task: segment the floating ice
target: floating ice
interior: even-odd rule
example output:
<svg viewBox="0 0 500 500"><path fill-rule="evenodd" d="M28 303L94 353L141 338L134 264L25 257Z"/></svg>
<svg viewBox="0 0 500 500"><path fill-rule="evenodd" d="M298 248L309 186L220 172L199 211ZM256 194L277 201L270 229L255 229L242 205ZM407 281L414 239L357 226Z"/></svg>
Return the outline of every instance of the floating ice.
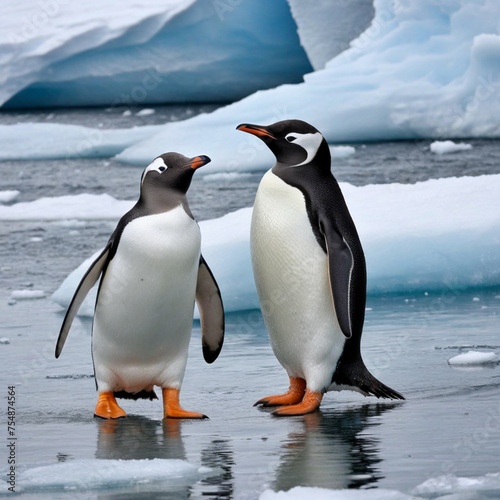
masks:
<svg viewBox="0 0 500 500"><path fill-rule="evenodd" d="M372 185L357 187L341 182L341 187L358 230L366 256L368 276L368 294L396 292L440 291L446 294L453 293L460 288L496 286L500 284L500 250L498 242L500 231L500 175L429 180L412 185L406 184ZM250 260L249 235L252 208L244 208L216 219L201 222L202 251L219 284L227 311L250 309L258 306ZM91 262L90 258L69 275L53 296L54 301L66 308L81 278ZM130 207L133 202L119 202L108 197L110 208L108 214L114 213L116 219ZM90 218L97 212L104 219L107 211L102 207L97 211L93 203L106 195L92 198L87 195L85 202ZM91 295L82 309L92 315L95 295ZM16 210L14 205L10 207L0 207L0 219L9 217L10 211ZM23 207L27 218L33 213L28 203ZM77 214L70 212L66 217L75 218ZM53 204L60 203L61 198L54 198ZM123 203L122 213L118 214L120 204ZM22 212L15 215L22 217Z"/></svg>
<svg viewBox="0 0 500 500"><path fill-rule="evenodd" d="M472 144L460 143L456 143L450 140L444 141L436 141L430 144L430 152L440 155L461 151L468 150L472 148Z"/></svg>
<svg viewBox="0 0 500 500"><path fill-rule="evenodd" d="M144 107L145 103L228 101L238 99L261 88L273 87L281 83L301 81L303 74L312 68L300 43L296 26L286 0L254 0L250 2L199 0L152 0L147 2L87 0L84 5L65 1L5 0L2 4L2 29L0 33L0 59L3 65L0 80L0 103L15 107L87 106L91 105Z"/></svg>
<svg viewBox="0 0 500 500"><path fill-rule="evenodd" d="M119 153L127 147L150 136L161 128L155 125L124 129L106 130L67 124L37 123L19 123L12 125L0 125L0 160L16 160L29 159L33 160L75 158L107 158ZM31 147L26 147L27 143Z"/></svg>
<svg viewBox="0 0 500 500"><path fill-rule="evenodd" d="M0 191L0 204L4 203L8 203L14 200L20 193L19 191L15 190L6 190L4 191Z"/></svg>
<svg viewBox="0 0 500 500"><path fill-rule="evenodd" d="M131 460L103 460L81 459L28 469L23 471L20 475L16 491L27 492L45 490L80 490L128 486L144 485L159 482L167 489L175 485L192 484L205 477L213 475L213 471L209 468L196 466L184 460L173 459Z"/></svg>
<svg viewBox="0 0 500 500"><path fill-rule="evenodd" d="M342 158L350 156L354 154L355 154L355 148L351 146L330 146L329 150L330 148L331 157L335 159L336 158Z"/></svg>
<svg viewBox="0 0 500 500"><path fill-rule="evenodd" d="M10 339L6 337L2 337L1 339L0 337L0 345L5 345L10 344Z"/></svg>
<svg viewBox="0 0 500 500"><path fill-rule="evenodd" d="M340 489L336 490L314 487L303 487L299 486L286 491L275 492L271 490L266 490L260 495L259 500L302 500L306 499L311 500L414 500L414 497L395 490L381 489L370 489L366 490L358 489Z"/></svg>
<svg viewBox="0 0 500 500"><path fill-rule="evenodd" d="M11 300L33 300L38 299L45 298L47 294L41 290L13 290L10 296Z"/></svg>
<svg viewBox="0 0 500 500"><path fill-rule="evenodd" d="M136 116L146 116L151 115L155 113L155 110L150 108L144 108L136 113Z"/></svg>
<svg viewBox="0 0 500 500"><path fill-rule="evenodd" d="M329 143L433 137L500 137L500 100L498 96L500 84L500 37L498 30L500 3L496 0L423 0L416 2L395 2L387 0L374 0L375 16L369 28L351 43L350 48L329 61L324 69L305 75L302 83L259 92L207 115L200 115L187 121L166 124L161 132L119 153L118 159L126 163L143 165L148 158L169 149L188 150L195 130L198 149L209 151L212 159L212 169L258 169L270 164L273 154L256 145L257 140L233 130L240 122L268 124L287 118L299 118L309 122L321 131Z"/></svg>
<svg viewBox="0 0 500 500"><path fill-rule="evenodd" d="M452 475L444 475L429 479L413 489L411 493L415 495L432 495L433 497L438 494L442 495L465 492L480 492L489 490L496 493L494 498L498 498L498 494L500 490L500 472L495 473L489 473L482 476L468 478L466 477L459 477Z"/></svg>
<svg viewBox="0 0 500 500"><path fill-rule="evenodd" d="M448 360L448 364L455 366L465 366L473 365L494 364L500 362L500 357L493 352L468 351L467 353L463 353L453 357Z"/></svg>
<svg viewBox="0 0 500 500"><path fill-rule="evenodd" d="M118 200L106 194L97 195L89 194L78 194L80 195L41 198L31 202L23 202L7 206L0 206L0 220L34 220L57 221L64 222L71 226L76 224L74 219L93 220L101 220L118 219L134 205L135 201Z"/></svg>

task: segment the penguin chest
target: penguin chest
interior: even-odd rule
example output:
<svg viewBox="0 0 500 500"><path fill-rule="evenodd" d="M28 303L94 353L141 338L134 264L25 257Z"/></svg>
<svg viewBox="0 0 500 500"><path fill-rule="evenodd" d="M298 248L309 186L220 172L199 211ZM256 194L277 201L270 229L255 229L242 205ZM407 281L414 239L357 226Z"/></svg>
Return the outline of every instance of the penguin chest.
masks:
<svg viewBox="0 0 500 500"><path fill-rule="evenodd" d="M313 385L328 386L344 345L344 337L341 332L335 314L329 281L327 256L316 240L308 215L304 196L300 190L287 184L269 170L264 176L259 187L253 211L251 230L251 250L253 270L262 311L274 353L290 375L305 377Z"/></svg>
<svg viewBox="0 0 500 500"><path fill-rule="evenodd" d="M95 312L93 337L94 356L119 363L153 364L158 360L174 359L179 353L186 354L191 332L197 276L199 263L201 238L199 227L180 206L167 212L133 219L123 230L116 253L110 262L102 280Z"/></svg>

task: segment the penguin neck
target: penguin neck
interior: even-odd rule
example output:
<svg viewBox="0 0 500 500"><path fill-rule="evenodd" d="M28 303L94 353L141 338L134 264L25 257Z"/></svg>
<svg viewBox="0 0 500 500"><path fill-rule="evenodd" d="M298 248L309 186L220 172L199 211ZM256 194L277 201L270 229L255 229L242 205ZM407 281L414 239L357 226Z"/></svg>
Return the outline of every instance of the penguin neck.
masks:
<svg viewBox="0 0 500 500"><path fill-rule="evenodd" d="M167 212L179 206L183 206L184 209L189 216L194 219L187 200L186 194L174 189L162 188L154 188L148 190L147 195L142 192L137 205L150 214L155 214Z"/></svg>

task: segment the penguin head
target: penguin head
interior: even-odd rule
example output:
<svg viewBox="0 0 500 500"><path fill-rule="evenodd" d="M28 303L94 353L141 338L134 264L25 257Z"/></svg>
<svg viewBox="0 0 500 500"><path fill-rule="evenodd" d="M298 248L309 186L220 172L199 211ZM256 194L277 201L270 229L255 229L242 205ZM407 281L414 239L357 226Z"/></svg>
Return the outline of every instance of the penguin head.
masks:
<svg viewBox="0 0 500 500"><path fill-rule="evenodd" d="M173 152L169 152L156 157L145 169L142 174L141 181L141 196L144 197L149 193L161 191L173 191L182 195L186 193L190 185L194 172L200 167L212 161L208 156L203 155L192 158L188 158L181 154Z"/></svg>
<svg viewBox="0 0 500 500"><path fill-rule="evenodd" d="M279 166L288 167L294 167L303 166L311 164L318 168L330 171L330 163L331 159L328 144L320 132L314 127L306 122L294 119L277 122L271 125L265 126L249 124L240 124L237 129L254 135L261 139L269 148L275 156Z"/></svg>

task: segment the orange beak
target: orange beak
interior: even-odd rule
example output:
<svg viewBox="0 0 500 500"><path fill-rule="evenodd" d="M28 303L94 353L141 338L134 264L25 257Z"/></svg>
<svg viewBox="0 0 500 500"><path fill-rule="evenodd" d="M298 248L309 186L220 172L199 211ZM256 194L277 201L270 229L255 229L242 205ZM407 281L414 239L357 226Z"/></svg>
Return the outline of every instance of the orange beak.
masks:
<svg viewBox="0 0 500 500"><path fill-rule="evenodd" d="M242 124L237 127L237 130L239 130L261 137L268 137L272 139L276 139L265 127L256 125L248 124Z"/></svg>
<svg viewBox="0 0 500 500"><path fill-rule="evenodd" d="M190 161L187 165L196 170L198 168L210 162L212 160L207 156L203 155L192 158Z"/></svg>

